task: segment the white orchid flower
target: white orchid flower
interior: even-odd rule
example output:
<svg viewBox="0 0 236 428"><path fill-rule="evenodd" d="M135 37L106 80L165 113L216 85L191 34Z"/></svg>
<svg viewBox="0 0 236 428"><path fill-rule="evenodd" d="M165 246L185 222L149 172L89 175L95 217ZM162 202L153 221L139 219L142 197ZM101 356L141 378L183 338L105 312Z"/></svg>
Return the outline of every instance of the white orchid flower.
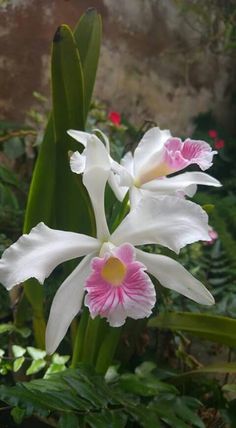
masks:
<svg viewBox="0 0 236 428"><path fill-rule="evenodd" d="M183 142L178 138L172 137L169 130L161 130L157 127L154 127L145 133L134 152L134 154L128 152L121 161L121 165L118 169L117 163L112 163L113 175L111 172L109 183L119 199L122 200L128 189L130 189L130 198L132 206L137 204L141 197L149 196L154 197L164 194L172 194L178 196L182 196L186 195L192 197L195 193L197 189L197 185L208 185L217 187L221 186L220 182L206 173L200 172L189 172L169 177L169 175L179 171L192 164L196 164L204 171L211 166L213 157L217 152L212 150L209 144L203 141L187 139ZM91 134L73 130L71 130L67 133L86 146L88 140ZM72 158L73 168L74 172L80 173L80 171L75 154ZM109 147L108 139L102 134L106 141L108 151Z"/></svg>
<svg viewBox="0 0 236 428"><path fill-rule="evenodd" d="M54 352L63 338L72 320L81 308L85 292L85 303L88 307L92 318L98 315L107 318L110 325L115 327L123 325L127 316L136 319L148 317L151 313L156 301L155 288L147 272L157 278L163 286L172 289L201 304L210 305L214 303L213 297L205 287L176 261L166 256L151 254L135 248L136 245L157 244L165 246L178 253L181 248L187 244L200 240L209 240L207 215L197 204L176 197L166 196L155 199L142 200L124 219L113 233L109 233L104 210L104 193L111 166L109 156L104 145L92 137L86 147L83 181L89 193L96 217L97 238L73 232L54 230L41 223L34 227L28 235L24 235L4 252L0 264L0 282L9 290L16 285L32 277L43 283L57 265L67 260L85 256L75 269L58 289L52 303L46 331L46 349L49 354Z"/></svg>

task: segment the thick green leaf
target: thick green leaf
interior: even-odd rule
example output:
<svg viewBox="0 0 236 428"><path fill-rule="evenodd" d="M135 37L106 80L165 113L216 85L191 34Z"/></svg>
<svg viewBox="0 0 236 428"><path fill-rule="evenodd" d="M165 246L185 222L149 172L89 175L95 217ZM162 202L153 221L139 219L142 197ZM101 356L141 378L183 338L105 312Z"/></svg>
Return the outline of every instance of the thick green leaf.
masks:
<svg viewBox="0 0 236 428"><path fill-rule="evenodd" d="M168 313L160 314L159 316L151 319L148 323L149 327L157 327L163 329L170 329L174 331L184 331L203 338L212 341L232 347L236 347L236 320L225 317L206 314L198 313L170 312Z"/></svg>
<svg viewBox="0 0 236 428"><path fill-rule="evenodd" d="M81 18L74 32L75 40L78 48L82 66L84 78L84 82L85 90L84 96L85 118L88 112L91 100L96 74L97 69L100 50L101 41L102 29L101 17L94 8L89 8Z"/></svg>
<svg viewBox="0 0 236 428"><path fill-rule="evenodd" d="M56 33L53 46L52 71L53 104L56 109L50 116L33 175L26 210L23 230L26 234L37 224L41 221L52 227L58 227L67 230L71 230L94 234L94 220L87 194L81 183L81 178L75 177L69 169L68 156L68 150L78 149L78 145L67 136L66 130L70 128L84 129L86 117L85 116L83 78L80 59L75 45L75 41L68 27L62 25ZM85 19L81 18L81 23L75 31L81 41L81 51L83 55L83 63L87 71L91 67L90 71L86 73L86 86L88 93L86 91L86 105L89 105L96 72L97 58L99 54L100 40L98 26L99 16L93 12L93 14L87 14ZM43 297L43 288L34 280L29 280L25 287L25 293L33 309L35 335L37 346L43 346L45 331ZM22 309L19 304L19 314ZM95 56L92 61L92 52ZM82 48L82 44L88 48ZM23 318L19 315L19 319Z"/></svg>
<svg viewBox="0 0 236 428"><path fill-rule="evenodd" d="M25 215L23 231L25 233L29 233L31 229L41 221L42 221L49 225L52 225L52 203L55 181L55 169L56 151L53 128L53 120L51 114L49 119L34 170L30 187Z"/></svg>
<svg viewBox="0 0 236 428"><path fill-rule="evenodd" d="M232 362L228 363L227 362L223 363L216 363L206 366L204 366L198 369L185 372L185 373L178 375L174 375L170 377L172 382L176 384L181 383L185 380L185 378L191 377L194 375L208 374L215 373L236 373L236 363Z"/></svg>
<svg viewBox="0 0 236 428"><path fill-rule="evenodd" d="M84 129L84 109L83 78L80 60L78 55L78 51L75 47L75 40L68 26L64 25L58 28L54 40L52 54L52 88L54 128L56 144L56 183L54 191L54 195L55 223L57 228L66 230L77 231L85 233L91 233L91 205L86 190L82 185L81 178L71 172L69 164L68 151L78 149L78 144L67 135L67 130L71 128Z"/></svg>

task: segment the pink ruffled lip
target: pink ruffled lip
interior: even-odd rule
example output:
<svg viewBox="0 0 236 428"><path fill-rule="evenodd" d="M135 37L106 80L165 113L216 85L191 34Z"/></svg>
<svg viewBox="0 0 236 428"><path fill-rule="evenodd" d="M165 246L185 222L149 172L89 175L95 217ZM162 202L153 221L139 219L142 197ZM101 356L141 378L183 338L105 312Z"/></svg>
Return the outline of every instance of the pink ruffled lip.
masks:
<svg viewBox="0 0 236 428"><path fill-rule="evenodd" d="M140 175L137 179L138 186L140 186L153 180L167 176L183 169L192 164L196 164L204 171L212 166L213 155L217 153L217 151L213 151L210 145L204 141L187 139L184 141L175 137L170 137L164 144L161 152L158 153L158 156L153 155L152 161L144 167Z"/></svg>
<svg viewBox="0 0 236 428"><path fill-rule="evenodd" d="M212 150L210 145L204 141L187 139L183 142L177 138L171 138L164 144L165 150L164 161L168 164L169 168L174 172L181 170L191 164L196 164L204 171L212 165L212 161L213 157L217 152Z"/></svg>
<svg viewBox="0 0 236 428"><path fill-rule="evenodd" d="M144 272L145 266L141 263L135 260L135 250L133 246L129 244L124 244L116 248L110 253L106 253L104 257L98 257L94 258L91 264L92 272L86 282L85 288L87 292L85 299L85 304L89 309L92 318L98 316L106 318L111 326L116 327L123 325L128 316L135 319L149 317L156 300L155 289L148 275Z"/></svg>

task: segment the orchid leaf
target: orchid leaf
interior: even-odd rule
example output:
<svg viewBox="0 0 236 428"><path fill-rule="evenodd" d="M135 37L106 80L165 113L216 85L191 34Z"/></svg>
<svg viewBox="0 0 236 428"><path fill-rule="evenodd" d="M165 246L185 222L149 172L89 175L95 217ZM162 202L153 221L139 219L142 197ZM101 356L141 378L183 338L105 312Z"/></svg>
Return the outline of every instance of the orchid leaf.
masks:
<svg viewBox="0 0 236 428"><path fill-rule="evenodd" d="M101 41L102 25L100 16L94 8L89 8L81 18L74 32L75 40L78 48L82 66L84 78L84 84L85 90L84 94L84 98L85 118L88 112L91 100L95 80L99 57Z"/></svg>
<svg viewBox="0 0 236 428"><path fill-rule="evenodd" d="M78 51L75 47L75 41L72 33L68 27L64 25L57 30L54 40L52 54L52 87L53 109L53 115L55 138L57 148L56 153L56 182L54 194L55 201L54 206L56 227L60 229L83 232L84 233L91 233L90 218L91 212L91 208L88 196L86 190L82 185L81 178L76 176L71 172L69 164L68 151L78 149L78 144L67 135L67 130L71 128L83 129L85 120L84 117L84 91L82 70Z"/></svg>
<svg viewBox="0 0 236 428"><path fill-rule="evenodd" d="M54 38L52 65L53 111L50 115L45 134L39 153L32 179L26 209L23 231L27 233L37 224L42 221L51 227L57 227L87 233L92 230L94 235L94 219L87 193L81 182L80 178L73 176L69 168L68 151L78 149L78 145L67 136L66 130L70 128L84 129L88 107L90 103L96 72L100 46L101 24L99 14L94 10L85 14L81 19L75 31L76 41L67 25L59 27ZM45 329L43 299L43 289L34 279L27 281L24 291L33 309L33 320L37 346L43 347ZM19 304L17 318L21 324L24 320L24 310ZM86 74L86 87L84 91L83 67ZM79 51L82 55L82 61L80 60ZM80 46L78 51L78 42Z"/></svg>
<svg viewBox="0 0 236 428"><path fill-rule="evenodd" d="M230 318L208 314L198 313L170 312L161 314L157 317L150 319L149 324L148 322L149 327L156 327L162 329L169 329L175 331L184 331L207 340L215 342L232 347L236 347L236 320Z"/></svg>

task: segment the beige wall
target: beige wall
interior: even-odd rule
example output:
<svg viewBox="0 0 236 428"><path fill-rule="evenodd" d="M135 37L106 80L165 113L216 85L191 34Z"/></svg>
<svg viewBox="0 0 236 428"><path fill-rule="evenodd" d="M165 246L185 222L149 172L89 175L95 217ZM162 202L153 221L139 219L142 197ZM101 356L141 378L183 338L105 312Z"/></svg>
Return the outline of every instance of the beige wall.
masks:
<svg viewBox="0 0 236 428"><path fill-rule="evenodd" d="M233 114L230 102L230 86L233 85L232 58L215 55L201 44L201 32L191 30L175 6L173 0L7 0L0 0L0 65L0 119L20 121L24 120L25 113L34 103L33 90L49 95L50 91L49 81L50 71L50 43L57 26L62 23L67 23L73 26L86 7L95 6L102 15L104 31L101 55L95 92L96 96L107 103L109 108L123 112L132 120L139 123L147 119L154 120L163 127L169 127L173 132L184 133L192 133L192 118L199 113L212 109L221 121L230 126Z"/></svg>

